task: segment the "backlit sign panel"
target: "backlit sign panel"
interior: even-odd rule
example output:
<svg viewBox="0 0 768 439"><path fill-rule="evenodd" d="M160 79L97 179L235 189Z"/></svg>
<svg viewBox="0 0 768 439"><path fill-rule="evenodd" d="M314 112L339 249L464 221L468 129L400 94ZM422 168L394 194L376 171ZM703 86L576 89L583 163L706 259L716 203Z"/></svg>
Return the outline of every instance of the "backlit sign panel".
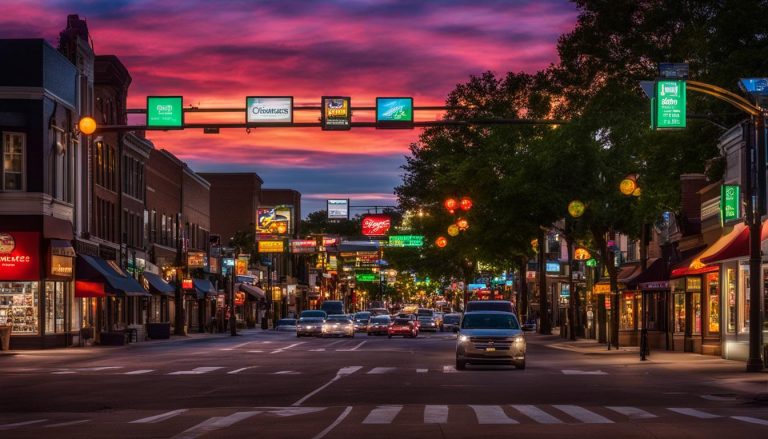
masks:
<svg viewBox="0 0 768 439"><path fill-rule="evenodd" d="M376 97L376 122L378 127L391 128L408 128L412 127L414 118L413 109L413 98L409 97Z"/></svg>
<svg viewBox="0 0 768 439"><path fill-rule="evenodd" d="M366 236L383 236L388 232L391 226L391 217L385 214L367 214L362 216L362 234Z"/></svg>
<svg viewBox="0 0 768 439"><path fill-rule="evenodd" d="M377 280L375 274L373 273L356 273L355 277L357 282L373 282Z"/></svg>
<svg viewBox="0 0 768 439"><path fill-rule="evenodd" d="M654 104L654 112L652 120L654 124L654 128L686 128L686 82L683 80L658 80L656 84Z"/></svg>
<svg viewBox="0 0 768 439"><path fill-rule="evenodd" d="M257 208L256 234L260 234L283 235L292 233L292 206L278 206L274 208L268 207Z"/></svg>
<svg viewBox="0 0 768 439"><path fill-rule="evenodd" d="M187 264L188 268L200 268L205 267L205 252L188 252L187 259Z"/></svg>
<svg viewBox="0 0 768 439"><path fill-rule="evenodd" d="M323 130L349 130L351 127L351 101L350 97L322 97L322 103L321 124Z"/></svg>
<svg viewBox="0 0 768 439"><path fill-rule="evenodd" d="M391 247L422 247L424 243L424 235L392 235L389 239L388 245Z"/></svg>
<svg viewBox="0 0 768 439"><path fill-rule="evenodd" d="M33 280L40 280L40 266L39 262L40 246L40 237L39 233L33 232L0 232L0 280L12 281Z"/></svg>
<svg viewBox="0 0 768 439"><path fill-rule="evenodd" d="M147 96L147 122L146 120L147 129L183 129L184 119L182 96Z"/></svg>
<svg viewBox="0 0 768 439"><path fill-rule="evenodd" d="M194 288L193 281L193 279L189 278L185 278L183 279L182 280L182 289L186 290L190 290Z"/></svg>
<svg viewBox="0 0 768 439"><path fill-rule="evenodd" d="M253 124L251 125L278 123L281 124L289 124L293 122L293 97L281 96L262 97L252 96L246 97L246 124Z"/></svg>
<svg viewBox="0 0 768 439"><path fill-rule="evenodd" d="M546 271L550 273L555 272L560 272L560 264L557 262L547 262L546 265Z"/></svg>
<svg viewBox="0 0 768 439"><path fill-rule="evenodd" d="M317 241L313 239L291 239L290 242L290 252L295 254L300 253L313 253L316 251L316 247Z"/></svg>
<svg viewBox="0 0 768 439"><path fill-rule="evenodd" d="M284 252L284 240L259 240L258 243L258 253L280 253Z"/></svg>
<svg viewBox="0 0 768 439"><path fill-rule="evenodd" d="M349 220L349 199L327 199L327 211L328 219Z"/></svg>
<svg viewBox="0 0 768 439"><path fill-rule="evenodd" d="M720 210L721 224L731 221L739 219L741 214L740 203L740 185L722 185L721 189Z"/></svg>

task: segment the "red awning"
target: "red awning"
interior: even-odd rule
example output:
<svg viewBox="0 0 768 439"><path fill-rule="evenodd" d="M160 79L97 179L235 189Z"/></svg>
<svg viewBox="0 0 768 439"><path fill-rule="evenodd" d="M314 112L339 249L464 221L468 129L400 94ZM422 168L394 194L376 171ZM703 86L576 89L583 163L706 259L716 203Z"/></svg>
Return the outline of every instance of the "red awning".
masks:
<svg viewBox="0 0 768 439"><path fill-rule="evenodd" d="M99 282L79 281L75 281L75 297L87 298L94 297L104 297L106 296L104 284Z"/></svg>
<svg viewBox="0 0 768 439"><path fill-rule="evenodd" d="M706 264L710 264L733 259L745 258L749 256L749 243L750 237L749 228L740 223L728 234L719 239L726 241L721 249L713 254L702 257L700 261ZM761 242L768 240L768 222L763 222L761 230Z"/></svg>

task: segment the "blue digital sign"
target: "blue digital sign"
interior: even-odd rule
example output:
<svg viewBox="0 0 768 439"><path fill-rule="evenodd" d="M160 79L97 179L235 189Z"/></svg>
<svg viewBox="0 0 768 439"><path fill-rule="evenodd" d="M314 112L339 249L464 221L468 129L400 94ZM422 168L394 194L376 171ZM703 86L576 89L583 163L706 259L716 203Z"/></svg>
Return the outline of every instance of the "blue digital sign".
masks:
<svg viewBox="0 0 768 439"><path fill-rule="evenodd" d="M549 272L560 272L560 264L557 262L547 262L546 267L546 271Z"/></svg>

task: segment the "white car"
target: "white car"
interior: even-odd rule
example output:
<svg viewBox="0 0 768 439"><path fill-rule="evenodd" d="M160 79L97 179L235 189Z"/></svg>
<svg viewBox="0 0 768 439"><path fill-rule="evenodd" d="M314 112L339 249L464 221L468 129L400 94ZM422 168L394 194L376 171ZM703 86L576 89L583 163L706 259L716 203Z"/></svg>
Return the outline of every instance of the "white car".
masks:
<svg viewBox="0 0 768 439"><path fill-rule="evenodd" d="M322 330L321 337L334 336L354 337L355 330L353 321L348 315L329 315L322 325Z"/></svg>

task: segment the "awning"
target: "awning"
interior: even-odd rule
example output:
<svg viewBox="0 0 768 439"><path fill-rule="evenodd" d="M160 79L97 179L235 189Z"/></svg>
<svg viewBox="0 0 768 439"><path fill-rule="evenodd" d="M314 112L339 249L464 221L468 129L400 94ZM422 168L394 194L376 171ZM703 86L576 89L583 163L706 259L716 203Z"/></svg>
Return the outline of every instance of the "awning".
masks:
<svg viewBox="0 0 768 439"><path fill-rule="evenodd" d="M711 264L723 261L748 257L750 252L749 246L750 236L749 228L743 223L738 223L731 232L721 237L713 246L719 246L716 250L702 257L700 262ZM761 242L768 240L768 222L763 222L761 229Z"/></svg>
<svg viewBox="0 0 768 439"><path fill-rule="evenodd" d="M75 292L74 296L82 298L99 297L105 297L106 295L104 283L100 282L78 281L75 282Z"/></svg>
<svg viewBox="0 0 768 439"><path fill-rule="evenodd" d="M69 257L75 257L76 255L74 248L72 246L70 241L56 239L52 239L50 242L50 246L51 254L53 255Z"/></svg>
<svg viewBox="0 0 768 439"><path fill-rule="evenodd" d="M266 295L265 291L257 286L244 283L239 283L239 291L245 292L258 299L266 299Z"/></svg>
<svg viewBox="0 0 768 439"><path fill-rule="evenodd" d="M702 248L700 247L698 251L689 256L682 261L672 266L672 268L669 279L702 274L719 271L719 267L715 265L708 265L701 260L702 256L707 255L708 248Z"/></svg>
<svg viewBox="0 0 768 439"><path fill-rule="evenodd" d="M145 271L142 275L149 285L151 292L161 295L172 296L175 292L175 288L164 280L161 276L150 272Z"/></svg>
<svg viewBox="0 0 768 439"><path fill-rule="evenodd" d="M194 278L193 280L194 288L198 295L198 299L203 299L207 296L216 296L218 293L211 282L206 279L198 279Z"/></svg>
<svg viewBox="0 0 768 439"><path fill-rule="evenodd" d="M657 289L668 289L668 283L669 277L665 262L662 258L652 258L647 261L647 266L645 270L638 271L630 280L627 280L628 287L631 289L652 290ZM663 288L666 283L667 288Z"/></svg>
<svg viewBox="0 0 768 439"><path fill-rule="evenodd" d="M151 296L148 292L141 287L137 280L127 275L112 261L106 261L97 257L86 255L78 255L76 276L77 280L105 282L105 291L116 294L130 296Z"/></svg>
<svg viewBox="0 0 768 439"><path fill-rule="evenodd" d="M638 275L642 272L639 262L634 262L620 266L617 276L617 282L621 284L627 284Z"/></svg>

